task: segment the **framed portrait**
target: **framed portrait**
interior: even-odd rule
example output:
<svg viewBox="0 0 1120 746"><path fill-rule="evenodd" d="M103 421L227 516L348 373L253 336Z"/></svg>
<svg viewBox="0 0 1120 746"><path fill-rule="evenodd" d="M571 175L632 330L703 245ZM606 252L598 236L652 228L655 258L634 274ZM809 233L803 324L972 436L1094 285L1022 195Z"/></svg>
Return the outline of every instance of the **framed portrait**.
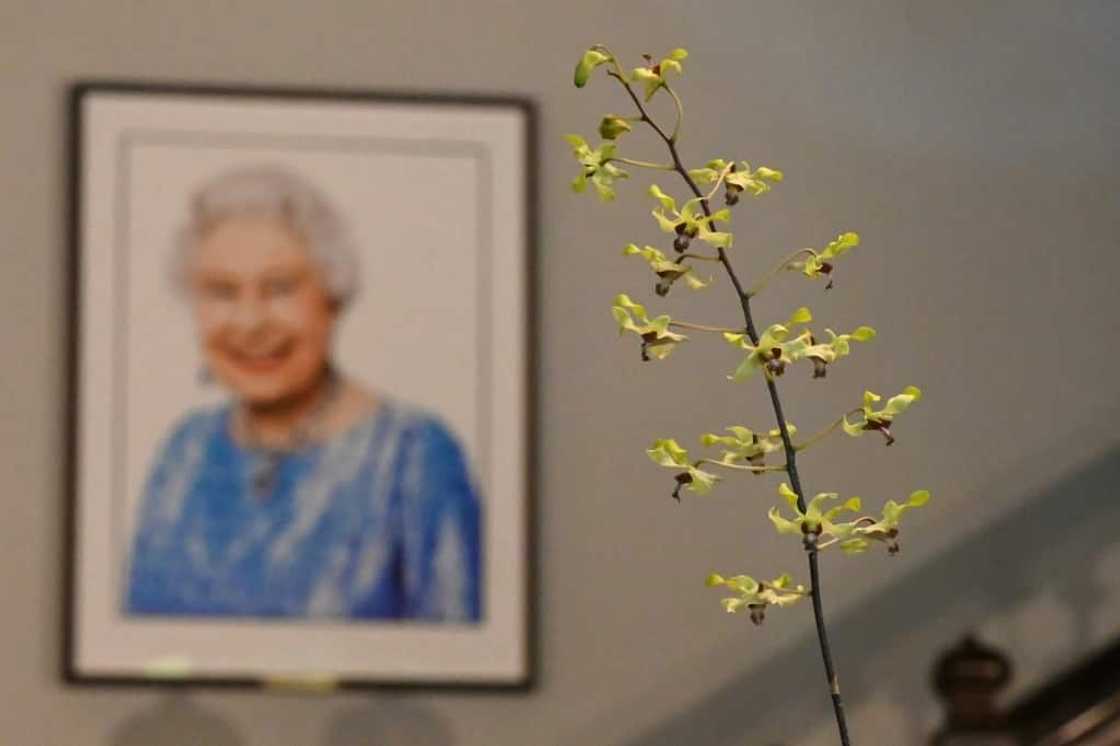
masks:
<svg viewBox="0 0 1120 746"><path fill-rule="evenodd" d="M531 321L534 119L531 103L517 99L193 87L85 81L71 88L73 327L65 675L73 683L179 683L333 687L377 685L525 687L532 678Z"/></svg>

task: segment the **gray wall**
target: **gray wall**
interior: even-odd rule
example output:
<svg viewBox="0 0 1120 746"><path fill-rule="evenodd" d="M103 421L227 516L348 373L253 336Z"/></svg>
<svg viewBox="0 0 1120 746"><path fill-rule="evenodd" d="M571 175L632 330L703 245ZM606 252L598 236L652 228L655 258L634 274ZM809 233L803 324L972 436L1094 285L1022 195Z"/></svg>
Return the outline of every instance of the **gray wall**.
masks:
<svg viewBox="0 0 1120 746"><path fill-rule="evenodd" d="M764 322L805 301L837 328L872 322L881 337L812 386L801 371L782 382L793 420L809 430L869 388L889 392L913 381L928 393L888 452L871 440L838 440L804 457L806 487L880 499L928 486L936 496L898 557L826 558L827 605L858 742L917 743L938 716L925 682L931 657L969 627L1008 647L1020 662L1022 690L1120 631L1118 465L1115 284L1120 265L1116 162L1120 9L1114 2L588 2L191 2L7 0L0 9L0 193L2 332L7 354L0 400L0 481L3 485L0 641L0 742L15 744L131 745L609 744L651 746L834 742L807 609L774 614L762 630L723 614L701 580L712 569L766 573L802 568L798 549L771 536L763 514L775 496L761 480L677 506L641 450L657 434L688 438L726 424L729 410L748 425L767 421L761 387L722 382L731 359L721 343L699 341L664 364L640 365L633 345L618 341L605 309L619 289L649 298L647 279L620 246L655 239L637 183L610 209L566 190L573 170L560 134L593 131L598 113L625 107L607 84L576 92L569 83L570 68L584 45L604 40L628 55L688 46L686 157L732 154L785 169L788 180L768 199L739 208L736 256L744 273L757 272L790 248L817 244L842 229L860 230L865 243L842 265L833 292L788 276L757 304ZM539 248L540 686L528 696L356 694L325 698L222 691L173 696L154 692L65 689L58 681L65 338L64 85L87 76L286 85L479 91L530 95L541 103L542 222ZM735 323L733 300L724 287L691 301L678 296L656 305L715 323Z"/></svg>

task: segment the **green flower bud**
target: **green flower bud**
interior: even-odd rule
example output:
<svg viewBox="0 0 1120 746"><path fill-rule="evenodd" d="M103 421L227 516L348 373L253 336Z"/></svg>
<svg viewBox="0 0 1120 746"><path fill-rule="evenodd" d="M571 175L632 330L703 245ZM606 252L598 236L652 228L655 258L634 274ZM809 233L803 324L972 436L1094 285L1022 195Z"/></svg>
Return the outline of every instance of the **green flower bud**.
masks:
<svg viewBox="0 0 1120 746"><path fill-rule="evenodd" d="M605 51L603 47L592 47L585 52L575 69L574 76L574 83L577 88L581 88L585 86L591 74L596 67L609 61L612 59L611 55Z"/></svg>
<svg viewBox="0 0 1120 746"><path fill-rule="evenodd" d="M601 121L599 128L599 134L605 140L614 140L623 134L632 131L632 127L629 121L618 115L606 115Z"/></svg>

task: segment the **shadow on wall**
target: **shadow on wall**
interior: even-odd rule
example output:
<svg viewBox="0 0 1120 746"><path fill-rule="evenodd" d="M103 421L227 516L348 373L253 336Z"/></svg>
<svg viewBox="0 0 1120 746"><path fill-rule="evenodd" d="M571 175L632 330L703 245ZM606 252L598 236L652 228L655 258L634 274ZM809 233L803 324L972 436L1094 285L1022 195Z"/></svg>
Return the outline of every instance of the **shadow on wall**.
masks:
<svg viewBox="0 0 1120 746"><path fill-rule="evenodd" d="M123 722L112 734L109 741L109 746L197 746L202 743L208 746L244 746L245 742L229 723L219 716L203 708L183 694L172 694L157 702L154 707L145 709Z"/></svg>
<svg viewBox="0 0 1120 746"><path fill-rule="evenodd" d="M1091 652L1093 617L1103 599L1117 590L1093 572L1120 548L1115 528L1120 522L1120 449L1114 449L1078 472L1059 481L1002 519L957 543L940 556L888 584L864 604L828 625L849 713L871 704L890 707L910 724L904 744L925 744L933 727L917 715L930 710L929 671L937 655L969 629L980 629L988 619L1026 613L1030 600L1041 593L1059 600L1069 620L1064 641L1044 633L1044 646L1062 647L1050 659L1060 669ZM815 636L812 631L780 654L709 694L702 702L657 724L626 742L623 746L664 746L791 742L805 738L832 718ZM998 641L1014 659L1023 652Z"/></svg>
<svg viewBox="0 0 1120 746"><path fill-rule="evenodd" d="M332 717L323 746L387 746L401 744L412 746L451 746L453 739L449 726L436 712L424 706L393 700L370 702L344 708ZM183 693L171 694L126 720L111 734L108 746L245 746L246 742L225 719L201 706Z"/></svg>
<svg viewBox="0 0 1120 746"><path fill-rule="evenodd" d="M451 746L454 741L449 725L433 710L424 706L395 699L365 703L346 708L332 717L324 746L387 746L406 743L410 746Z"/></svg>

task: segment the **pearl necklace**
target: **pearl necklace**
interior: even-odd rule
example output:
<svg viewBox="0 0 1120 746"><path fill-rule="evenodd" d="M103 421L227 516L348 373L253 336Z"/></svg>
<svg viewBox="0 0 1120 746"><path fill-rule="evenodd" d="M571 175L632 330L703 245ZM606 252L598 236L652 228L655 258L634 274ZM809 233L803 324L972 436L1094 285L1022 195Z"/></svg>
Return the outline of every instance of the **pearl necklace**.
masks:
<svg viewBox="0 0 1120 746"><path fill-rule="evenodd" d="M255 457L250 470L249 489L257 499L263 501L270 497L275 488L281 466L287 456L299 450L310 442L321 426L324 416L336 399L340 389L339 378L331 368L326 371L325 389L320 399L294 426L290 442L284 447L268 446L261 444L260 439L253 430L247 418L243 418L243 432L246 438L248 447Z"/></svg>

